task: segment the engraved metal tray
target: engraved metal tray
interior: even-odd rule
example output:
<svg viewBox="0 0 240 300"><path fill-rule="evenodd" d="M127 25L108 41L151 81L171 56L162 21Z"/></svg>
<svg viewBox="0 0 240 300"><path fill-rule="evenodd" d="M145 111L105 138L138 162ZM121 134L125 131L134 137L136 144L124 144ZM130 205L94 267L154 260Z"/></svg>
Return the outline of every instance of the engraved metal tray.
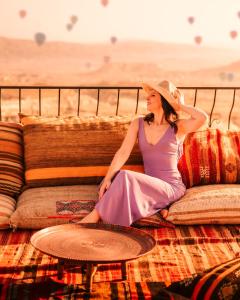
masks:
<svg viewBox="0 0 240 300"><path fill-rule="evenodd" d="M66 224L49 227L36 232L31 238L31 244L40 251L51 256L61 259L76 260L97 263L101 263L120 262L135 259L150 252L155 247L156 243L155 239L150 234L135 228L109 224L93 223L83 223L79 224Z"/></svg>

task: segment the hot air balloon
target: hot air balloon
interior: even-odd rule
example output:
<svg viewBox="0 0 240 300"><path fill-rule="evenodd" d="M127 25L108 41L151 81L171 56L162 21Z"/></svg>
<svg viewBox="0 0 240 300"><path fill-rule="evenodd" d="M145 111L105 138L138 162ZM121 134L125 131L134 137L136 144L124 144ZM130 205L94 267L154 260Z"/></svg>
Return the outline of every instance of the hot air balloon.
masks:
<svg viewBox="0 0 240 300"><path fill-rule="evenodd" d="M195 36L195 38L194 39L196 44L201 44L202 40L202 37L200 36Z"/></svg>
<svg viewBox="0 0 240 300"><path fill-rule="evenodd" d="M115 44L117 42L117 38L114 36L113 35L110 39L112 44Z"/></svg>
<svg viewBox="0 0 240 300"><path fill-rule="evenodd" d="M25 17L27 13L26 10L20 10L19 12L19 16L22 18L24 18Z"/></svg>
<svg viewBox="0 0 240 300"><path fill-rule="evenodd" d="M239 10L237 14L238 16L240 19L240 12Z"/></svg>
<svg viewBox="0 0 240 300"><path fill-rule="evenodd" d="M37 33L36 33L34 37L37 44L40 46L43 44L44 44L44 43L46 39L46 35L43 33L39 32Z"/></svg>
<svg viewBox="0 0 240 300"><path fill-rule="evenodd" d="M78 22L78 17L76 15L72 15L70 19L72 23L72 24L76 24L77 20Z"/></svg>
<svg viewBox="0 0 240 300"><path fill-rule="evenodd" d="M230 35L232 39L235 39L237 36L237 31L234 30L230 32Z"/></svg>
<svg viewBox="0 0 240 300"><path fill-rule="evenodd" d="M108 0L101 0L101 2L103 6L107 6L108 4Z"/></svg>
<svg viewBox="0 0 240 300"><path fill-rule="evenodd" d="M191 24L193 24L195 19L193 18L195 17L192 16L188 17L188 22Z"/></svg>
<svg viewBox="0 0 240 300"><path fill-rule="evenodd" d="M225 72L221 72L219 75L222 80L225 80L226 76Z"/></svg>
<svg viewBox="0 0 240 300"><path fill-rule="evenodd" d="M104 58L104 63L106 63L106 64L110 62L110 56L104 56L103 60Z"/></svg>
<svg viewBox="0 0 240 300"><path fill-rule="evenodd" d="M90 69L91 67L91 63L89 62L88 61L85 65L87 69Z"/></svg>
<svg viewBox="0 0 240 300"><path fill-rule="evenodd" d="M231 81L234 79L234 74L232 73L228 73L228 80Z"/></svg>
<svg viewBox="0 0 240 300"><path fill-rule="evenodd" d="M66 27L68 31L72 30L73 26L73 25L69 23L69 24L66 25Z"/></svg>

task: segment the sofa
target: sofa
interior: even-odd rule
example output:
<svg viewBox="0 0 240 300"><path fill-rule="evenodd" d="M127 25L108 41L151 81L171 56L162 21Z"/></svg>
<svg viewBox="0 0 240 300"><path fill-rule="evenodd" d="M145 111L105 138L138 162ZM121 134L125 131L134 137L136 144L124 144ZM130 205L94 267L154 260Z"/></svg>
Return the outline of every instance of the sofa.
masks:
<svg viewBox="0 0 240 300"><path fill-rule="evenodd" d="M56 261L34 249L29 242L31 235L41 228L68 223L75 217L80 219L92 210L97 201L98 185L104 177L111 161L125 135L132 118L128 116L56 117L46 117L27 115L19 113L19 123L0 122L0 220L2 253L6 253L7 262L3 254L0 263L0 289L5 297L19 297L35 299L36 283L47 286L47 295L40 288L37 293L42 300L53 295L69 299L74 295L80 299L84 293L79 286L84 280L84 275L71 269L65 275L62 282L53 280L56 269ZM108 298L130 299L169 299L191 298L191 293L186 293L187 288L209 271L212 275L214 270L225 272L226 268L220 268L226 262L236 267L225 278L223 284L214 289L211 284L209 295L222 295L222 299L239 292L240 278L240 265L238 255L240 248L240 130L225 130L207 127L195 132L189 133L184 141L182 153L178 163L178 167L187 188L186 194L170 206L168 216L165 221L159 213L139 220L132 225L153 234L158 244L152 253L129 264L129 283L116 282L119 275L118 266L103 266L95 276L98 287L92 294L93 299L101 298L103 294ZM141 155L136 141L133 151L123 168L139 172L144 172ZM195 299L203 299L203 294L199 292ZM180 295L176 292L182 288L184 292Z"/></svg>

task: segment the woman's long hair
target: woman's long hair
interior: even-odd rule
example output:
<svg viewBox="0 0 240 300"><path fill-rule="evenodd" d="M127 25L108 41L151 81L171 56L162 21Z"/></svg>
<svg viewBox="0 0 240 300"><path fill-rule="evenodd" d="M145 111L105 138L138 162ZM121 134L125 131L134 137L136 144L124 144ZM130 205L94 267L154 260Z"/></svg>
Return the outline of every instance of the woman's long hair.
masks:
<svg viewBox="0 0 240 300"><path fill-rule="evenodd" d="M165 120L170 124L170 126L174 128L174 132L177 133L178 128L176 123L175 121L179 118L178 114L175 110L161 94L162 109L163 108ZM144 117L144 121L147 121L148 125L149 124L154 121L154 113L149 113Z"/></svg>

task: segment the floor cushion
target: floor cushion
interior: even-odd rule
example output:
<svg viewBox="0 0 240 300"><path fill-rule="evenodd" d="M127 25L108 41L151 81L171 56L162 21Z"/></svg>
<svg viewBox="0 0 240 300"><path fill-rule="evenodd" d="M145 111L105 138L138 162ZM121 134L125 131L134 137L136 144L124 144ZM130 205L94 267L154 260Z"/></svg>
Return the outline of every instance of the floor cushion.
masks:
<svg viewBox="0 0 240 300"><path fill-rule="evenodd" d="M10 218L16 207L16 200L12 197L7 195L1 194L0 195L0 229L5 229L9 228L9 222Z"/></svg>
<svg viewBox="0 0 240 300"><path fill-rule="evenodd" d="M12 228L27 228L38 229L61 224L68 223L73 216L77 216L81 218L87 215L95 207L97 192L96 186L92 185L75 185L73 186L63 186L49 187L31 188L24 191L19 197L17 201L17 206L15 211L12 215L10 221Z"/></svg>
<svg viewBox="0 0 240 300"><path fill-rule="evenodd" d="M185 194L182 198L171 205L169 209L167 220L175 224L240 224L240 184L214 184L208 185L194 187L187 189Z"/></svg>

